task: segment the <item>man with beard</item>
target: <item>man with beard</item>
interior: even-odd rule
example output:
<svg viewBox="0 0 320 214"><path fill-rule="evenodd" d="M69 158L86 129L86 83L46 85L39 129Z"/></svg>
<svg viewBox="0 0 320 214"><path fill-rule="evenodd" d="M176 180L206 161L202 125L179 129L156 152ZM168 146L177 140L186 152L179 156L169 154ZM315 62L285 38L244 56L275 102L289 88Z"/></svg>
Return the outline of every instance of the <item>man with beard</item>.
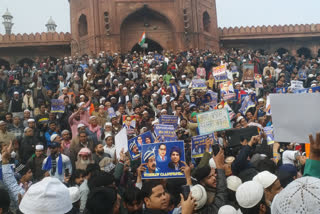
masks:
<svg viewBox="0 0 320 214"><path fill-rule="evenodd" d="M36 145L35 150L35 154L31 156L32 157L28 160L26 165L32 170L34 180L37 181L41 180L44 174L44 170L43 172L42 167L43 160L47 157L43 154L44 146L39 144L40 145Z"/></svg>
<svg viewBox="0 0 320 214"><path fill-rule="evenodd" d="M96 153L92 154L92 158L96 164L100 164L99 163L102 159L106 157L110 158L112 157L108 154L104 152L104 148L103 144L100 143L96 145L94 149L96 151L94 152Z"/></svg>
<svg viewBox="0 0 320 214"><path fill-rule="evenodd" d="M21 158L21 162L22 164L26 164L26 163L30 157L34 154L35 150L36 144L38 141L38 140L34 135L33 129L28 127L24 129L24 136L21 142L19 154Z"/></svg>
<svg viewBox="0 0 320 214"><path fill-rule="evenodd" d="M51 154L45 159L44 158L42 169L48 172L49 172L50 176L58 179L62 182L64 181L65 173L66 170L68 170L70 175L71 173L72 175L72 167L71 162L68 156L61 154L60 150L61 146L60 144L61 140L60 136L54 133L51 137L51 142L48 146Z"/></svg>
<svg viewBox="0 0 320 214"><path fill-rule="evenodd" d="M132 159L135 159L139 157L140 156L140 152L136 143L134 142L132 142L129 146L129 148L133 154L132 155Z"/></svg>
<svg viewBox="0 0 320 214"><path fill-rule="evenodd" d="M68 120L69 121L69 125L72 133L72 138L73 138L78 135L78 125L81 124L85 124L86 126L88 125L87 121L85 121L81 120L81 115L80 117L81 111L82 111L80 107L79 107L77 111L70 116Z"/></svg>
<svg viewBox="0 0 320 214"><path fill-rule="evenodd" d="M145 163L147 163L147 168L145 172L146 173L159 173L159 169L156 166L156 160L154 150L149 150L144 154L143 158Z"/></svg>
<svg viewBox="0 0 320 214"><path fill-rule="evenodd" d="M87 165L95 162L92 160L91 151L87 148L82 148L79 152L78 154L78 158L75 164L76 165L76 169L86 170L87 166L89 166Z"/></svg>

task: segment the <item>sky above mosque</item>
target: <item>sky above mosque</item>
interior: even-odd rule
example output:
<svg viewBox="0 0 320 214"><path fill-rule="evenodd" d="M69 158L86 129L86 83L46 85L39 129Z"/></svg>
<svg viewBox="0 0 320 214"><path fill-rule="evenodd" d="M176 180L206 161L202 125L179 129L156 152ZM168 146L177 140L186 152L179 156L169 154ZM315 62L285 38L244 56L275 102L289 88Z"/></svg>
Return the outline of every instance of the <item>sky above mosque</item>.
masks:
<svg viewBox="0 0 320 214"><path fill-rule="evenodd" d="M320 23L320 15L319 11L320 7L320 0L235 0L216 0L217 4L218 27L224 27L247 26L277 25L294 24L315 24ZM58 32L70 32L70 11L68 0L0 0L0 16L4 14L7 8L14 17L13 21L14 25L12 31L14 33L26 33L47 32L45 25L51 16L58 26L57 29ZM1 17L0 34L5 32Z"/></svg>

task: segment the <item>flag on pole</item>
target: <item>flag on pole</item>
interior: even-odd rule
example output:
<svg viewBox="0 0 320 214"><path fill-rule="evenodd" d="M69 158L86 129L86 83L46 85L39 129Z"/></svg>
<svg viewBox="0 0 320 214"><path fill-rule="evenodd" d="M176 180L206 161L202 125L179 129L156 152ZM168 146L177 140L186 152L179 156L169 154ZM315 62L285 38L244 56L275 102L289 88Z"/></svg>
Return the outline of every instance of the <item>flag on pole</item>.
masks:
<svg viewBox="0 0 320 214"><path fill-rule="evenodd" d="M139 41L139 45L142 46L145 42L146 37L146 33L144 31Z"/></svg>

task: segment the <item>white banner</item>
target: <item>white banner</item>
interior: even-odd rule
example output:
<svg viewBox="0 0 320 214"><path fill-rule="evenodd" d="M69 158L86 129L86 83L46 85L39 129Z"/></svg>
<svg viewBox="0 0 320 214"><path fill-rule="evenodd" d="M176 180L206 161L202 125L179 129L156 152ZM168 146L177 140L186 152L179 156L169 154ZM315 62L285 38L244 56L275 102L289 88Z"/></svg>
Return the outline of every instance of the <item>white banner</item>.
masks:
<svg viewBox="0 0 320 214"><path fill-rule="evenodd" d="M124 153L128 151L128 143L127 132L126 128L122 128L122 130L115 136L115 140L116 154L118 161L120 158L120 153L122 149Z"/></svg>
<svg viewBox="0 0 320 214"><path fill-rule="evenodd" d="M275 141L283 142L309 143L309 134L315 134L320 131L320 112L319 108L320 104L320 93L314 93L312 94L270 94L271 105L272 111L272 120L274 129L274 133Z"/></svg>

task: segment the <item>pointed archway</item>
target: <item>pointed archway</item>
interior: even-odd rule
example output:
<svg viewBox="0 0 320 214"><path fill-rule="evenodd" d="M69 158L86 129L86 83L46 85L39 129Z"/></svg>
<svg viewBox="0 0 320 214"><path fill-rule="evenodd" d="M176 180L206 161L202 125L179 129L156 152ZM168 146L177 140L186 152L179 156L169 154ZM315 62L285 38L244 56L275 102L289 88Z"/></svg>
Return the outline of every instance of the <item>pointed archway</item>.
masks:
<svg viewBox="0 0 320 214"><path fill-rule="evenodd" d="M297 52L301 58L302 54L303 56L304 54L305 58L311 58L312 57L311 50L309 48L303 47L299 49L298 48Z"/></svg>
<svg viewBox="0 0 320 214"><path fill-rule="evenodd" d="M7 61L1 58L0 59L0 69L1 67L1 66L5 66L6 69L10 69L10 63Z"/></svg>
<svg viewBox="0 0 320 214"><path fill-rule="evenodd" d="M24 58L20 60L19 59L18 64L21 66L23 66L25 63L29 65L30 66L32 66L34 62L32 59L28 58Z"/></svg>
<svg viewBox="0 0 320 214"><path fill-rule="evenodd" d="M144 6L126 17L122 23L120 28L121 48L121 53L126 53L133 50L133 47L138 50L139 46L135 47L141 36L143 32L146 32L146 36L149 41L149 45L148 49L160 50L167 49L174 49L175 44L174 43L174 33L172 25L169 19L164 15L157 11L152 9L147 6Z"/></svg>
<svg viewBox="0 0 320 214"><path fill-rule="evenodd" d="M140 53L145 51L147 53L151 51L153 52L156 51L159 53L161 53L163 50L162 46L157 42L151 39L147 38L146 37L146 42L145 42L148 46L148 48L144 49L137 43L135 44L131 50L131 52L137 51L136 52Z"/></svg>

